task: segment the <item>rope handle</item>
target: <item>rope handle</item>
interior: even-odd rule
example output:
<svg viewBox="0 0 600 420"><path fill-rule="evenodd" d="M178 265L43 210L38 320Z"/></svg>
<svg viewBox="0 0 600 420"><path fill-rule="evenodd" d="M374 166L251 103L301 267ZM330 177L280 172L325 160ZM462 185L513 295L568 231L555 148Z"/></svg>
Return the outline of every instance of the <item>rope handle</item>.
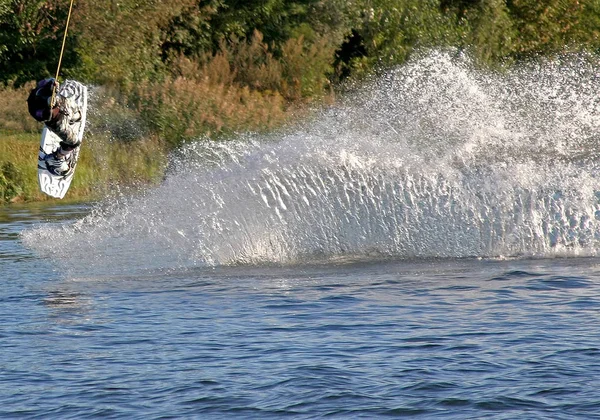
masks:
<svg viewBox="0 0 600 420"><path fill-rule="evenodd" d="M64 33L63 40L56 73L55 79L55 83L52 88L51 109L54 108L56 99L56 88L61 65L65 47L68 29L72 11L73 4L74 0L71 0L70 3L69 11Z"/></svg>

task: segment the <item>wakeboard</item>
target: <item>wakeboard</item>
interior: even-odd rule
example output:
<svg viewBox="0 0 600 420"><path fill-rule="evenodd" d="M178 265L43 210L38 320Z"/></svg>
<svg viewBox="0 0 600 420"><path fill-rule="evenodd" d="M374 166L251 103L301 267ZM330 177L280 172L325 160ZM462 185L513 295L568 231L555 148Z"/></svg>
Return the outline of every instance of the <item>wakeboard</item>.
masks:
<svg viewBox="0 0 600 420"><path fill-rule="evenodd" d="M47 165L45 160L46 156L56 151L60 146L61 139L51 130L45 126L42 131L38 159L38 178L40 190L51 197L62 199L67 192L72 182L80 152L81 144L73 150L70 159L70 169L64 174L58 175L52 172ZM81 114L81 119L77 122L79 126L77 133L77 137L80 142L82 141L85 127L87 111L87 88L77 82L70 82L79 84L78 89L79 96L75 99L79 107Z"/></svg>

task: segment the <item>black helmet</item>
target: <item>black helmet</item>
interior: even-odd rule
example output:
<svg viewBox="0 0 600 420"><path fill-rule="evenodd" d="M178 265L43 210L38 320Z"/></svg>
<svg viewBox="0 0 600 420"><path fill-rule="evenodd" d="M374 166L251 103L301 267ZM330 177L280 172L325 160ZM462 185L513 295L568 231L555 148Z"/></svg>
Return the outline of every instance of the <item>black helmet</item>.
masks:
<svg viewBox="0 0 600 420"><path fill-rule="evenodd" d="M50 104L52 96L53 87L55 82L55 78L48 78L38 82L36 87L31 90L27 100L29 112L35 120L42 122L48 122L51 118L51 108Z"/></svg>

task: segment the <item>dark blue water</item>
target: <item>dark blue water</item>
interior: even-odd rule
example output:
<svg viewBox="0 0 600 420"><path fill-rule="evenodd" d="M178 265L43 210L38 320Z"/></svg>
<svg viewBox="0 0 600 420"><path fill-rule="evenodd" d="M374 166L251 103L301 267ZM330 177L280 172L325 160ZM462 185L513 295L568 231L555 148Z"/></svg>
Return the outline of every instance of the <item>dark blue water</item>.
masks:
<svg viewBox="0 0 600 420"><path fill-rule="evenodd" d="M407 417L453 419L600 419L600 169L597 150L600 115L598 66L587 56L531 65L503 74L481 73L463 57L433 52L389 73L331 108L317 112L312 120L271 135L240 135L226 142L196 141L173 154L163 183L133 195L118 193L94 205L36 205L3 207L0 211L0 417L65 418L352 418Z"/></svg>
<svg viewBox="0 0 600 420"><path fill-rule="evenodd" d="M85 206L4 208L1 212L0 236L3 288L0 298L0 416L4 418L29 417L50 418L313 418L317 417L366 418L406 416L421 418L542 418L555 419L600 417L600 328L600 260L592 258L499 261L471 259L460 260L387 261L283 267L229 267L185 269L123 277L71 279L53 270L51 262L37 257L23 247L16 234L33 223L54 223L49 216L71 220L89 211Z"/></svg>

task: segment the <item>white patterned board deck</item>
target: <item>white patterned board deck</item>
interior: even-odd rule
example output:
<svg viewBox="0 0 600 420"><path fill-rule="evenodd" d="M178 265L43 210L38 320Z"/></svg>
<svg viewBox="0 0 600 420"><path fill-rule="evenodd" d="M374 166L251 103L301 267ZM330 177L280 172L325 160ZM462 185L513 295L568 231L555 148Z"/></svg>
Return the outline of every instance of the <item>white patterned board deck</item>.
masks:
<svg viewBox="0 0 600 420"><path fill-rule="evenodd" d="M57 150L60 146L60 138L53 132L45 126L42 131L40 147L38 157L38 178L40 190L51 197L62 199L67 192L71 184L74 175L81 146L72 151L74 152L72 170L65 175L61 176L51 173L46 166L45 159L46 155L50 154ZM78 140L82 141L85 127L87 111L87 88L82 86L80 97L76 101L80 104L81 118L78 134Z"/></svg>

